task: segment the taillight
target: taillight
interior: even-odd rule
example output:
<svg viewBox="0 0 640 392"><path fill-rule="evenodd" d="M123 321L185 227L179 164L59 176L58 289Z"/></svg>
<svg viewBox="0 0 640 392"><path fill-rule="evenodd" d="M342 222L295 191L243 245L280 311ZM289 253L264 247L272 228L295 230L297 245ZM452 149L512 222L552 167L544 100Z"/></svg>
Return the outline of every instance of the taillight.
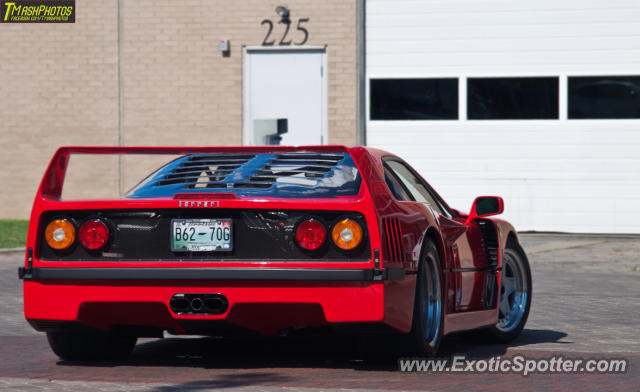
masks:
<svg viewBox="0 0 640 392"><path fill-rule="evenodd" d="M105 246L109 239L110 235L110 231L105 223L98 219L94 219L86 222L81 226L78 235L81 244L88 250L97 250Z"/></svg>
<svg viewBox="0 0 640 392"><path fill-rule="evenodd" d="M319 249L325 242L327 234L325 227L319 220L309 219L302 222L297 226L295 236L296 234L296 241L301 248L311 251Z"/></svg>
<svg viewBox="0 0 640 392"><path fill-rule="evenodd" d="M66 219L56 219L48 224L45 230L45 238L46 242L52 249L59 250L63 250L69 248L75 241L75 235L76 233L75 228L71 222Z"/></svg>
<svg viewBox="0 0 640 392"><path fill-rule="evenodd" d="M351 250L357 247L361 243L363 236L363 230L359 223L352 219L346 218L335 224L332 230L332 239L335 245L344 250Z"/></svg>

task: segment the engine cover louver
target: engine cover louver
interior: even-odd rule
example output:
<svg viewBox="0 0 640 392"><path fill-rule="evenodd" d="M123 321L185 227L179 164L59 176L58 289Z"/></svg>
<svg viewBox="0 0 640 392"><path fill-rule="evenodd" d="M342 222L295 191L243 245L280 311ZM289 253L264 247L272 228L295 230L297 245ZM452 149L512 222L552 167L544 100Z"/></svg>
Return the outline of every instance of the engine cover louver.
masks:
<svg viewBox="0 0 640 392"><path fill-rule="evenodd" d="M187 157L180 164L153 185L157 186L183 184L186 189L209 188L269 188L276 182L296 183L314 185L321 179L328 175L339 162L344 159L344 155L291 153L289 154L279 154L268 160L263 164L259 164L254 168L256 155L248 155L231 154L223 155L196 155ZM245 171L239 180L233 174Z"/></svg>
<svg viewBox="0 0 640 392"><path fill-rule="evenodd" d="M202 156L190 156L163 178L155 183L156 186L179 184L185 184L185 188L214 187L225 187L223 180L234 171L253 159L255 155L206 155Z"/></svg>

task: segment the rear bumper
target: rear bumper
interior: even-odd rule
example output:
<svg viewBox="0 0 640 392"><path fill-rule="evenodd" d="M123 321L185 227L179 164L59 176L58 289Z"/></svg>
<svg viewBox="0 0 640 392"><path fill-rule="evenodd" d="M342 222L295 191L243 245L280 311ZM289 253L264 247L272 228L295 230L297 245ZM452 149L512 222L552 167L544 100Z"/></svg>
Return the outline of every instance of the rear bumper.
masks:
<svg viewBox="0 0 640 392"><path fill-rule="evenodd" d="M401 268L365 269L317 269L285 268L89 268L47 268L35 267L29 268L19 267L18 274L20 279L31 280L142 280L150 279L155 280L288 280L311 281L363 281L386 280L403 280L405 271Z"/></svg>
<svg viewBox="0 0 640 392"><path fill-rule="evenodd" d="M294 327L312 327L346 323L378 323L384 321L384 285L379 280L404 277L404 271L391 271L380 270L377 274L371 269L331 270L297 269L242 269L202 268L198 269L104 268L33 268L20 271L24 282L24 308L26 318L36 325L37 321L70 322L104 330L122 326L135 326L165 329L179 334L195 332L188 327L197 321L200 330L210 322L212 335L217 333L216 327L221 321L263 334L274 334L283 329ZM177 293L214 293L224 295L230 304L224 313L215 315L178 314L172 311L169 301Z"/></svg>

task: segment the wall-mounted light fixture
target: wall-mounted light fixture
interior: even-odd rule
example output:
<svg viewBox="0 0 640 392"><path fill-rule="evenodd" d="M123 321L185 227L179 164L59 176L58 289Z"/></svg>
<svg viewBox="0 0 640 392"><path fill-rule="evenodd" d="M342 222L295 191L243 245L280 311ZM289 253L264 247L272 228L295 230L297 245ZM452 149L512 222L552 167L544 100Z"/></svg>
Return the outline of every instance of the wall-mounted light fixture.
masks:
<svg viewBox="0 0 640 392"><path fill-rule="evenodd" d="M290 17L289 19L290 14L290 10L285 6L279 6L277 7L276 8L276 12L281 18L281 23L290 23Z"/></svg>

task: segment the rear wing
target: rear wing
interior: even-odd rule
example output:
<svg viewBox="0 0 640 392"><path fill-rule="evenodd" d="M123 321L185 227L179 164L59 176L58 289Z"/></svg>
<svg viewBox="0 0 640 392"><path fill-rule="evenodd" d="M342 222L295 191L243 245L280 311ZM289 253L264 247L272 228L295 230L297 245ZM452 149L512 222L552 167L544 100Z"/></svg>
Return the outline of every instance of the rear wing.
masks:
<svg viewBox="0 0 640 392"><path fill-rule="evenodd" d="M38 195L51 199L59 199L62 194L62 190L70 156L74 154L115 155L143 155L178 155L224 153L267 153L308 152L331 153L349 153L349 149L345 146L298 146L294 147L284 146L259 146L227 147L109 147L87 146L65 146L59 148L54 155L46 171L39 188Z"/></svg>

